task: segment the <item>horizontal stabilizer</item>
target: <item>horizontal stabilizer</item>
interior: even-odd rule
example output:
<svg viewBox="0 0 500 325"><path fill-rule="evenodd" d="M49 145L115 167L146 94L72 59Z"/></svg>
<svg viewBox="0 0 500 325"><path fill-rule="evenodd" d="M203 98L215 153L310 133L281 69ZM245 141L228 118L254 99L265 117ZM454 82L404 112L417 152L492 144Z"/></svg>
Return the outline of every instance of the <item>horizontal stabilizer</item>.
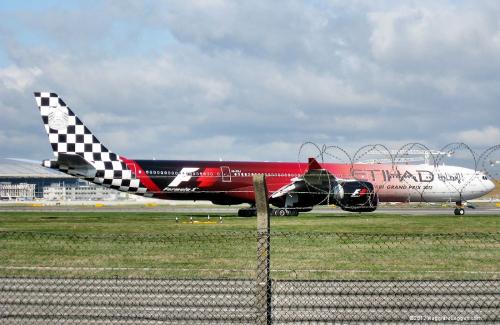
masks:
<svg viewBox="0 0 500 325"><path fill-rule="evenodd" d="M96 169L88 162L84 158L77 154L59 153L57 161L60 170L66 170L69 174L86 178L91 178L95 177Z"/></svg>

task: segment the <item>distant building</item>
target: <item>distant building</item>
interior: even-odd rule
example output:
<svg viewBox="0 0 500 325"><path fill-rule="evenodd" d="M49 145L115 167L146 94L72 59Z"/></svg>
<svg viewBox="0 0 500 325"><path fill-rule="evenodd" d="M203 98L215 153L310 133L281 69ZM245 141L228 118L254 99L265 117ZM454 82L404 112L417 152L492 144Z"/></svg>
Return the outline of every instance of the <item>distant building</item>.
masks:
<svg viewBox="0 0 500 325"><path fill-rule="evenodd" d="M104 200L112 200L127 199L123 194L125 194L112 189L92 184L85 182L85 184L72 184L68 185L64 184L52 184L43 188L43 198L47 200L64 201L81 201Z"/></svg>
<svg viewBox="0 0 500 325"><path fill-rule="evenodd" d="M80 201L103 200L125 200L129 198L128 194L87 182L55 170L43 167L39 164L7 159L0 159L0 199L21 201L38 199L42 199L58 201Z"/></svg>
<svg viewBox="0 0 500 325"><path fill-rule="evenodd" d="M6 159L0 159L0 183L5 184L9 184L13 186L23 184L29 184L34 185L34 197L25 197L27 198L17 197L16 199L24 199L43 198L43 188L55 183L66 184L77 184L79 180L56 170L48 169L41 166L41 164L37 164Z"/></svg>
<svg viewBox="0 0 500 325"><path fill-rule="evenodd" d="M0 183L0 200L35 200L35 188L36 188L35 184L20 183L18 184L4 183Z"/></svg>

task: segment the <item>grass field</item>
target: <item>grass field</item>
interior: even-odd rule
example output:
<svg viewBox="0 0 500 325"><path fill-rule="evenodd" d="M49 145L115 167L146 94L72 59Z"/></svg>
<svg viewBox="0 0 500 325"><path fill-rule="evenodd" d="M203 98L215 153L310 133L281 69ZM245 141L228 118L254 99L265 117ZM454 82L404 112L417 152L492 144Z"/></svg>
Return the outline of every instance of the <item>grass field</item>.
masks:
<svg viewBox="0 0 500 325"><path fill-rule="evenodd" d="M206 214L97 212L2 212L0 216L0 273L5 276L16 275L52 275L98 277L105 276L193 278L246 278L254 276L256 269L256 218L239 218L229 214L211 216L209 221ZM299 217L272 218L271 263L274 278L325 279L498 279L500 275L500 218L496 216L408 216L389 214L346 214L330 216L322 214L304 214Z"/></svg>

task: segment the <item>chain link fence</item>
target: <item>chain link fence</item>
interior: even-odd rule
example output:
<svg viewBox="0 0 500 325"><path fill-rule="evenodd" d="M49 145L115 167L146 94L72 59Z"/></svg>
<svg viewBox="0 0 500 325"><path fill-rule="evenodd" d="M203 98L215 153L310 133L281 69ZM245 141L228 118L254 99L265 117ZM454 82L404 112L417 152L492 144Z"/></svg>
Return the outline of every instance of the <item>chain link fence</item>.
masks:
<svg viewBox="0 0 500 325"><path fill-rule="evenodd" d="M246 231L201 233L193 232L170 234L103 234L0 231L0 324L108 323L123 324L282 324L370 322L498 322L500 302L499 259L500 233L386 234L302 232L275 232L258 234ZM257 254L257 246L270 252L270 269L266 270L267 256Z"/></svg>

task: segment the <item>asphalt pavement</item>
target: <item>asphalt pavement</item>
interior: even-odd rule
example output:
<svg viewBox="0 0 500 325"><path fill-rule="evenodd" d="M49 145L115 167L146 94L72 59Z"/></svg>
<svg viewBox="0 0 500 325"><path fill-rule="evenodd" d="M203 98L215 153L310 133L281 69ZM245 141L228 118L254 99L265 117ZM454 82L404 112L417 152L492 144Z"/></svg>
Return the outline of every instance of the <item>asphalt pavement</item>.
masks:
<svg viewBox="0 0 500 325"><path fill-rule="evenodd" d="M4 205L0 205L0 212L32 211L37 212L107 212L149 212L186 213L229 214L236 214L241 207L235 207L201 206L195 205L191 206L163 205L152 206L142 205L113 205L96 207L92 205L73 205L51 206L42 206L44 207L25 205L18 206ZM440 207L430 207L403 206L401 207L380 207L374 213L410 215L454 215L453 211L453 207L446 208ZM500 207L496 207L486 206L488 207L465 208L465 215L496 215L500 216ZM345 214L354 213L344 211L339 208L316 207L311 213L329 215ZM305 217L308 213L301 213ZM368 215L371 213L362 213Z"/></svg>

